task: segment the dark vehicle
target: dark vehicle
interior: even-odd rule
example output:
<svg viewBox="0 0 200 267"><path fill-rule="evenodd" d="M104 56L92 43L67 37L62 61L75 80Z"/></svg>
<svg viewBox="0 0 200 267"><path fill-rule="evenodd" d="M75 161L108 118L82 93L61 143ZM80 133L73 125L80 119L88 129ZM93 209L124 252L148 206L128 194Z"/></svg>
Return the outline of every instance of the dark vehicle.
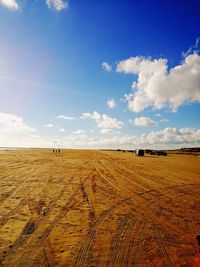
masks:
<svg viewBox="0 0 200 267"><path fill-rule="evenodd" d="M150 154L151 155L163 156L167 156L167 153L164 151L151 151Z"/></svg>
<svg viewBox="0 0 200 267"><path fill-rule="evenodd" d="M137 156L144 156L144 150L138 149L137 148L135 152Z"/></svg>
<svg viewBox="0 0 200 267"><path fill-rule="evenodd" d="M164 151L156 151L156 155L161 156L167 156L167 153Z"/></svg>

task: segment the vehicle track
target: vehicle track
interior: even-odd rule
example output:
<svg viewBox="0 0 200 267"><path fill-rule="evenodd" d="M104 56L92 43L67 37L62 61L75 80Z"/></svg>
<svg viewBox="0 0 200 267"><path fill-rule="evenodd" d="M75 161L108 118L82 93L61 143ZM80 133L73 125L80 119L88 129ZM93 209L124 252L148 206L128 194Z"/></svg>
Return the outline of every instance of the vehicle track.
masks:
<svg viewBox="0 0 200 267"><path fill-rule="evenodd" d="M14 208L2 217L0 219L0 228L6 224L10 217L14 215L16 213L27 204L28 200L28 198L33 191L37 186L36 184L25 196ZM19 187L23 187L26 182L27 186L31 183L31 178L29 178L29 180L23 183L19 183L12 191L12 194L8 196L10 197L17 189L18 191ZM35 176L38 172L39 174L39 170L35 171L37 170L30 169L32 170L27 174L30 175L31 175L31 177Z"/></svg>
<svg viewBox="0 0 200 267"><path fill-rule="evenodd" d="M15 251L20 247L27 243L28 241L31 237L30 235L26 236L21 235L15 242L12 247L7 254L7 259L11 258L13 253L13 251ZM51 202L49 204L47 207L50 211L47 215L47 217L49 217L56 203L61 197L67 189L70 184L74 178L74 177L80 172L76 170L76 171L72 176L68 182L63 188L57 197ZM34 220L36 225L36 228L38 228L41 223L42 223L44 219L48 219L46 217L44 218L40 216L39 217L36 211L35 214L36 215L38 216L33 218L32 217L29 219L29 223L30 222ZM27 202L28 202L28 198L25 202L25 203L21 203L24 204ZM0 259L0 263L2 261L1 257ZM21 208L20 206L18 209ZM15 212L15 210L12 211Z"/></svg>
<svg viewBox="0 0 200 267"><path fill-rule="evenodd" d="M157 164L150 159L133 158L109 152L84 151L80 152L66 152L62 157L56 157L52 154L30 153L25 156L21 153L16 166L13 164L10 169L4 169L4 174L10 174L10 178L1 181L5 193L4 197L8 197L6 201L10 199L12 204L10 212L5 213L1 219L4 225L9 224L9 219L18 220L17 216L19 213L19 227L16 233L16 237L23 220L28 220L26 226L34 222L33 233L27 234L22 230L21 234L12 245L9 240L3 239L1 265L9 267L14 266L22 267L41 266L80 266L113 267L152 266L148 257L154 257L152 264L157 262L166 266L180 266L181 262L178 257L189 262L192 256L192 245L199 230L198 209L195 205L198 201L198 190L193 190L199 186L197 179L197 170L193 181L191 174L187 180L182 170L183 177L173 174L174 170L165 171L161 163L159 172ZM15 191L12 195L6 194L13 182L16 191L17 181L18 175L21 185L17 189L25 192ZM168 166L176 166L170 158L163 161ZM148 160L155 168L151 173ZM149 244L155 248L152 253L148 248ZM31 169L38 169L37 173L29 173ZM163 177L167 173L173 173L172 177ZM28 205L33 213L29 216ZM18 170L22 170L20 164L25 168L18 174ZM5 237L7 230L2 228ZM24 189L30 185L30 189ZM2 211L6 211L3 205Z"/></svg>
<svg viewBox="0 0 200 267"><path fill-rule="evenodd" d="M109 180L105 175L106 174L102 174L98 168L98 171L102 178L106 179L111 185L112 186L123 196L128 193L131 198L131 200L139 212L143 211L146 215L145 219L156 225L160 225L160 227L166 231L172 230L171 231L176 235L183 235L184 233L184 229L181 229L179 226L179 229L174 229L172 225L166 221L164 225L163 222L161 222L159 218L158 218L152 213L148 207L148 204L145 199L143 199L139 194L138 196L135 192L131 191L127 188L126 189L126 184L122 184L125 182L123 182L124 176L120 175L118 175L118 178L122 177L121 178L121 184L117 185L119 186L117 187L111 182ZM112 173L112 171L110 171L111 167L109 168L104 165L104 169L105 171L105 168L108 173Z"/></svg>
<svg viewBox="0 0 200 267"><path fill-rule="evenodd" d="M156 244L157 243L161 251L165 261L167 265L167 266L172 267L174 267L175 266L171 260L167 251L165 243L162 237L162 235L160 229L157 227L153 226L153 230L155 235Z"/></svg>
<svg viewBox="0 0 200 267"><path fill-rule="evenodd" d="M174 265L171 260L167 251L165 243L162 237L162 235L159 227L157 225L157 227L153 225L152 227L154 232L154 237L157 244L161 251L165 261L167 265L167 266L172 267L174 267ZM162 208L161 206L156 213L156 216L159 217L161 216L164 210L163 206Z"/></svg>
<svg viewBox="0 0 200 267"><path fill-rule="evenodd" d="M111 243L109 257L107 262L107 266L118 266L118 267L127 265L127 257L128 251L130 247L130 243L131 235L134 230L135 229L138 222L138 219L129 214L121 220L120 224Z"/></svg>
<svg viewBox="0 0 200 267"><path fill-rule="evenodd" d="M114 210L124 203L130 199L128 198L126 199L124 199L124 200L117 203L108 209L103 212L96 220L90 229L84 243L81 247L75 266L79 267L80 266L85 267L83 266L88 266L87 263L88 258L88 254L91 248L92 242L93 239L96 233L96 231L98 227L106 217L110 215L113 210Z"/></svg>
<svg viewBox="0 0 200 267"><path fill-rule="evenodd" d="M74 203L73 202L75 197L80 189L79 185L77 188L69 199L62 208L59 213L56 217L44 231L40 237L36 242L35 244L32 244L27 258L27 253L25 253L18 263L17 262L16 267L27 266L32 266L34 258L35 258L40 248L41 247L42 247L47 238L50 234L54 228L59 222L66 214L69 210L71 208L76 204ZM83 183L85 183L88 179L88 177L87 176Z"/></svg>
<svg viewBox="0 0 200 267"><path fill-rule="evenodd" d="M167 260L167 264L170 266L174 266L173 265L165 248L163 240L161 234L159 226L159 224L157 224L157 226L158 228L155 227L156 235L157 238L156 239L157 243L159 243L159 245L161 248L163 254ZM159 218L161 213L162 213L163 208L159 208L157 213L154 215ZM140 256L137 256L136 259L136 264L138 264L137 266L139 266L139 264L138 262L140 262ZM106 166L106 164L104 164L104 167L110 168L109 169L111 173L111 166ZM139 255L142 253L139 252L135 254ZM169 197L168 204L170 203L170 199ZM117 174L113 172L113 170L112 171L115 175ZM147 208L143 206L143 208L144 208L146 209ZM111 265L110 265L108 266L113 266ZM141 241L143 241L142 239Z"/></svg>
<svg viewBox="0 0 200 267"><path fill-rule="evenodd" d="M108 265L111 266L115 266L115 261L117 257L118 256L116 252L119 252L120 244L120 243L124 229L125 228L127 224L129 219L128 216L124 216L120 221L120 223L118 227L114 237L111 243L110 250L110 254L108 260Z"/></svg>
<svg viewBox="0 0 200 267"><path fill-rule="evenodd" d="M130 252L129 261L127 265L127 267L136 266L140 266L140 264L143 252L144 244L145 239L147 231L148 231L148 223L145 221L140 221L138 224L138 228L136 231L136 233L134 241L133 246Z"/></svg>

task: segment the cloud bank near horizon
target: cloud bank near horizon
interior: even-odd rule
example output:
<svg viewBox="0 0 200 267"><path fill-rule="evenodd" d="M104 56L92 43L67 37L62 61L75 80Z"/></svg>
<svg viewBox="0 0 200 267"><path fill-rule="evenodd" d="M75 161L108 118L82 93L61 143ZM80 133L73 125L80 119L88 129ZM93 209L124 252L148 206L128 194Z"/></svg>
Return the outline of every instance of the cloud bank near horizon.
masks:
<svg viewBox="0 0 200 267"><path fill-rule="evenodd" d="M57 140L56 144L54 139L43 139L36 135L29 135L19 139L16 144L16 138L11 138L8 143L7 135L1 135L0 133L1 141L0 146L2 147L6 146L29 147L45 147L49 148L53 147L58 146L62 148L70 148L103 149L134 149L138 148L163 149L172 149L186 147L197 147L200 140L200 130L191 128L180 128L180 129L168 127L160 131L153 131L147 134L137 135L130 135L118 136L114 135L105 137L97 137L91 136L84 130L78 130L73 132L69 135L66 135L64 139L55 139Z"/></svg>

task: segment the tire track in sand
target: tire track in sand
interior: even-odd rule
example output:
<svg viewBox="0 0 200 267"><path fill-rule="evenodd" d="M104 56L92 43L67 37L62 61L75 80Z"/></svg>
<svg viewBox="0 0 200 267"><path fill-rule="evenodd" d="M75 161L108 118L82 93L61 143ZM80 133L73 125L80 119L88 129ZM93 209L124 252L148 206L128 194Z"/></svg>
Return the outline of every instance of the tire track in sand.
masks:
<svg viewBox="0 0 200 267"><path fill-rule="evenodd" d="M96 233L96 231L98 227L102 222L105 218L111 214L113 210L120 206L124 203L129 200L129 198L125 198L127 199L122 200L103 212L97 219L94 223L92 227L90 229L86 238L85 242L81 247L75 266L77 267L82 266L87 266L88 254L91 248L92 244L92 242Z"/></svg>

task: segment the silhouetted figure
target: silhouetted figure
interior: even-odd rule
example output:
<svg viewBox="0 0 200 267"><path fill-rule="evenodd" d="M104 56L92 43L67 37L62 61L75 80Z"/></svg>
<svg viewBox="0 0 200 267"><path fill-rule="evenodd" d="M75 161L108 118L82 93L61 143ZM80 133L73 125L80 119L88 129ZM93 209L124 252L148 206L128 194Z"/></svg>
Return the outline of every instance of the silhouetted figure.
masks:
<svg viewBox="0 0 200 267"><path fill-rule="evenodd" d="M199 247L199 254L200 252L200 235L197 235L196 237Z"/></svg>
<svg viewBox="0 0 200 267"><path fill-rule="evenodd" d="M200 235L197 235L196 238L198 242L199 247L200 245Z"/></svg>
<svg viewBox="0 0 200 267"><path fill-rule="evenodd" d="M54 154L54 150L53 148L53 152Z"/></svg>

